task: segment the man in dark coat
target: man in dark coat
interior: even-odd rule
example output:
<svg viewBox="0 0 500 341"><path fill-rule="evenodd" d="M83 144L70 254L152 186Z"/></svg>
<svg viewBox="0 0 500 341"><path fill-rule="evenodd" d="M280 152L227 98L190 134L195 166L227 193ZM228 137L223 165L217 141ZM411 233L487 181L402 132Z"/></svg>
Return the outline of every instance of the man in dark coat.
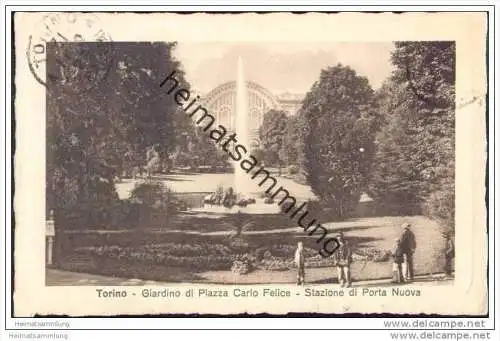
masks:
<svg viewBox="0 0 500 341"><path fill-rule="evenodd" d="M404 223L402 226L403 231L400 240L400 245L402 253L405 259L405 265L403 269L403 273L405 281L409 281L413 280L414 276L414 266L413 257L416 247L416 240L415 235L410 228L412 226L408 223Z"/></svg>

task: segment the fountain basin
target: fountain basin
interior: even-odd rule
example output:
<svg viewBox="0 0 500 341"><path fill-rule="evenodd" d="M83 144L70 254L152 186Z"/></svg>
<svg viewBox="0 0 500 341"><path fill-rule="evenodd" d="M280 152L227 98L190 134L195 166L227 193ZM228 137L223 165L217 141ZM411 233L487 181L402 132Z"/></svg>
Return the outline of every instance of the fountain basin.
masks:
<svg viewBox="0 0 500 341"><path fill-rule="evenodd" d="M255 202L244 207L236 205L230 207L226 207L222 205L216 205L204 204L203 199L212 193L202 192L193 192L189 193L176 193L175 195L177 199L186 202L189 207L191 212L196 213L229 214L235 214L239 212L243 213L264 214L276 214L281 213L280 207L277 203L269 204L265 203L265 198L260 198L258 194L252 195L250 197L255 198Z"/></svg>
<svg viewBox="0 0 500 341"><path fill-rule="evenodd" d="M192 207L191 212L207 213L230 214L242 213L255 214L281 214L281 209L279 205L275 203L273 204L269 204L265 203L263 198L255 198L256 202L243 207L241 206L235 205L231 207L226 207L222 205L217 205L205 204L198 207Z"/></svg>

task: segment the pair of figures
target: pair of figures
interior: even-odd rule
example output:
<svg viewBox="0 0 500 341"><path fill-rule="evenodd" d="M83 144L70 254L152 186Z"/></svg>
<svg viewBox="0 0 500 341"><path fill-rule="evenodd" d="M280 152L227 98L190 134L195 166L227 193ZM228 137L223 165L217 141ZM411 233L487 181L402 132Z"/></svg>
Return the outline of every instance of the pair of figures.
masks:
<svg viewBox="0 0 500 341"><path fill-rule="evenodd" d="M414 266L413 257L416 247L416 241L414 233L411 231L409 223L404 223L402 227L404 232L397 238L392 252L393 262L393 270L392 283L400 283L412 281L414 276Z"/></svg>
<svg viewBox="0 0 500 341"><path fill-rule="evenodd" d="M404 223L402 226L403 232L397 240L392 254L393 258L393 275L392 282L397 283L412 281L414 276L414 266L413 257L416 247L416 239L409 223ZM352 283L351 277L352 251L342 232L337 235L339 246L332 255L336 269L338 281L341 287L350 287ZM305 282L305 256L302 242L299 242L295 255L295 263L298 269L297 278L297 284L302 286ZM448 259L453 255L447 256L447 268L450 267Z"/></svg>
<svg viewBox="0 0 500 341"><path fill-rule="evenodd" d="M350 266L352 262L352 252L350 247L344 237L343 233L341 232L337 234L337 239L339 243L339 246L332 255L336 269L338 281L341 287L350 287L352 283L351 281ZM298 269L297 278L297 285L305 285L305 256L302 242L298 242L297 249L295 255L295 263Z"/></svg>

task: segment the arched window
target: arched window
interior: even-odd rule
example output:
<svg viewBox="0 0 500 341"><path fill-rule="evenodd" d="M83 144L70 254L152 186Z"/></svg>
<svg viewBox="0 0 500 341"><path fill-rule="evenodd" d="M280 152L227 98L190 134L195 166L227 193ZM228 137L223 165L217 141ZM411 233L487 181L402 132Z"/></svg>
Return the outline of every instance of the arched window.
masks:
<svg viewBox="0 0 500 341"><path fill-rule="evenodd" d="M233 122L236 103L236 82L229 82L219 86L207 94L205 98L207 104L206 108L213 115L217 117L217 124L221 124L228 129L234 129L234 122ZM247 82L248 96L248 121L249 129L252 130L252 135L256 134L262 123L264 114L272 108L279 108L279 104L277 100L268 90L253 82Z"/></svg>
<svg viewBox="0 0 500 341"><path fill-rule="evenodd" d="M261 124L261 109L257 107L254 107L250 109L250 118L249 123L250 129L259 129Z"/></svg>
<svg viewBox="0 0 500 341"><path fill-rule="evenodd" d="M232 111L230 106L228 105L224 105L219 108L218 113L218 119L219 117L217 124L219 124L223 126L228 129L232 129Z"/></svg>

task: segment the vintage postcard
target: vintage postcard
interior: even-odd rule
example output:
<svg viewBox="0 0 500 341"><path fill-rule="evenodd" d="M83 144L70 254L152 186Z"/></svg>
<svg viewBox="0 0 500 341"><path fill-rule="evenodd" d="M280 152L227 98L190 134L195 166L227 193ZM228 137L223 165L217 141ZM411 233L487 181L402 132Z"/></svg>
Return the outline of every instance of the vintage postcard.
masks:
<svg viewBox="0 0 500 341"><path fill-rule="evenodd" d="M226 14L19 12L14 15L16 150L15 154L14 311L17 318L49 313L72 316L163 314L315 313L332 314L361 313L480 315L488 314L488 257L485 195L486 97L486 13L310 13Z"/></svg>

